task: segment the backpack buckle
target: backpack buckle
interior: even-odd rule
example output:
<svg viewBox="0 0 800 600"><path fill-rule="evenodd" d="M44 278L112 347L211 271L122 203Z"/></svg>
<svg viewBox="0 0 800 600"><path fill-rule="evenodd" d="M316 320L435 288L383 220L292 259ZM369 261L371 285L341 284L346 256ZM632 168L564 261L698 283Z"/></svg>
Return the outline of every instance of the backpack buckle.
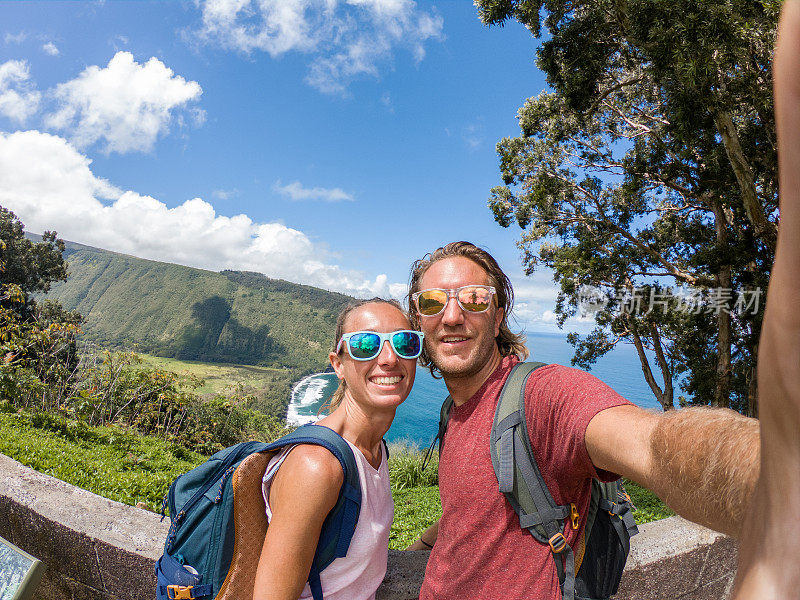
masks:
<svg viewBox="0 0 800 600"><path fill-rule="evenodd" d="M567 542L563 534L559 532L552 536L548 541L551 548L552 552L557 554L563 551L567 546Z"/></svg>
<svg viewBox="0 0 800 600"><path fill-rule="evenodd" d="M192 594L193 586L167 585L167 595L170 600L194 600L195 597Z"/></svg>
<svg viewBox="0 0 800 600"><path fill-rule="evenodd" d="M573 530L578 530L579 524L580 515L575 504L571 502L570 507L570 511L571 523Z"/></svg>

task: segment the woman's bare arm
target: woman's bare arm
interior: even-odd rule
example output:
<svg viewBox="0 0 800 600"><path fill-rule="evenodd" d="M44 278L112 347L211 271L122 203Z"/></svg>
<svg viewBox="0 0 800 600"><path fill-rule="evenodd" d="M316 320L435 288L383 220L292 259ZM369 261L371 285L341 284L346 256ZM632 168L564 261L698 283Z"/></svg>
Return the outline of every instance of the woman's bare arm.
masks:
<svg viewBox="0 0 800 600"><path fill-rule="evenodd" d="M275 476L270 491L269 498L272 516L262 550L256 575L253 600L298 600L307 580L324 520L336 503L344 476L338 460L326 449L318 446L302 445L291 451Z"/></svg>

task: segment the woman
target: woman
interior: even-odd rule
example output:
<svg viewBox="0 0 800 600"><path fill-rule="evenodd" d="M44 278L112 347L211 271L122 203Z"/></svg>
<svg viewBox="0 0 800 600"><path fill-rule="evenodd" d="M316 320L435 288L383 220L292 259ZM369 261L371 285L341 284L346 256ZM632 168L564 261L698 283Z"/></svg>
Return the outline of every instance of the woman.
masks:
<svg viewBox="0 0 800 600"><path fill-rule="evenodd" d="M360 516L347 555L335 561L321 573L324 600L365 600L373 598L386 572L389 530L393 516L393 505L389 484L387 458L382 439L392 423L397 407L406 399L414 382L416 363L422 344L422 334L411 330L409 321L398 302L373 299L347 307L339 316L333 350L328 357L341 383L329 403L330 414L318 422L342 436L352 448L356 459L362 491ZM307 580L324 519L336 503L343 480L342 468L335 457L325 448L309 445L299 445L285 449L271 460L264 477L264 490L269 524L256 575L254 600L293 600L312 598Z"/></svg>

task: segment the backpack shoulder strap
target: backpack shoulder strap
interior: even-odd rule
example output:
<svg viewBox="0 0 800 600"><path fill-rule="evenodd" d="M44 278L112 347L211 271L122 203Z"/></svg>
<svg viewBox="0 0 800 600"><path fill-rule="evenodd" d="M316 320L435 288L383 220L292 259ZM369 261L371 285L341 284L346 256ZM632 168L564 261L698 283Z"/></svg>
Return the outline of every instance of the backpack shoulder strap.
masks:
<svg viewBox="0 0 800 600"><path fill-rule="evenodd" d="M453 404L452 396L448 395L443 402L440 412L440 416L437 434L431 443L427 450L423 460L422 469L424 471L432 456L433 450L438 439L439 443L439 452L440 456L443 446L444 438Z"/></svg>
<svg viewBox="0 0 800 600"><path fill-rule="evenodd" d="M444 399L440 412L440 417L437 438L439 441L439 449L440 455L442 448L445 434L453 405L453 400L450 394Z"/></svg>
<svg viewBox="0 0 800 600"><path fill-rule="evenodd" d="M313 444L322 446L329 450L339 461L344 473L344 481L336 504L324 521L309 576L309 582L314 600L322 600L322 592L319 574L337 558L345 556L351 542L359 516L361 501L361 491L358 471L353 451L345 440L335 432L327 427L310 424L300 427L286 436L268 445L264 450L275 450L292 444Z"/></svg>
<svg viewBox="0 0 800 600"><path fill-rule="evenodd" d="M505 496L519 517L521 527L528 530L537 541L550 547L553 554L557 572L562 585L563 600L574 600L574 555L563 534L564 523L570 515L570 507L556 504L542 476L532 451L525 413L525 388L531 373L545 363L517 363L508 377L501 392L492 426L490 441L490 454L500 490Z"/></svg>

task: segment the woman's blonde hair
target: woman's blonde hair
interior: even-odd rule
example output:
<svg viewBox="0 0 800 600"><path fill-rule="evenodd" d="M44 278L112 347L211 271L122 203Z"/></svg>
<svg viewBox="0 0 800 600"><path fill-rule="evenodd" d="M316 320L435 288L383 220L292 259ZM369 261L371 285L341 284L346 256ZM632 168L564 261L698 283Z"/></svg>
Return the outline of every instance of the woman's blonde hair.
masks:
<svg viewBox="0 0 800 600"><path fill-rule="evenodd" d="M408 315L399 302L393 299L384 299L376 297L368 300L361 300L350 303L341 310L338 316L336 326L335 335L331 352L336 352L340 339L345 332L344 330L347 319L352 312L366 305L378 303L387 304L395 308L403 314L410 321ZM340 379L339 384L328 402L321 407L318 412L325 410L329 413L333 412L340 404L344 396L346 388L346 380Z"/></svg>
<svg viewBox="0 0 800 600"><path fill-rule="evenodd" d="M522 360L528 357L529 352L524 342L526 338L521 334L512 333L508 325L508 319L513 307L513 289L509 279L489 252L469 242L459 241L450 243L414 262L412 266L408 294L408 301L411 325L416 329L420 329L419 316L413 304L412 295L420 289L420 280L428 269L436 262L443 259L455 257L467 258L478 265L487 273L490 285L495 288L498 307L504 309L503 317L496 340L501 356L516 355ZM423 345L423 351L419 359L421 365L429 368L434 376L437 371Z"/></svg>

